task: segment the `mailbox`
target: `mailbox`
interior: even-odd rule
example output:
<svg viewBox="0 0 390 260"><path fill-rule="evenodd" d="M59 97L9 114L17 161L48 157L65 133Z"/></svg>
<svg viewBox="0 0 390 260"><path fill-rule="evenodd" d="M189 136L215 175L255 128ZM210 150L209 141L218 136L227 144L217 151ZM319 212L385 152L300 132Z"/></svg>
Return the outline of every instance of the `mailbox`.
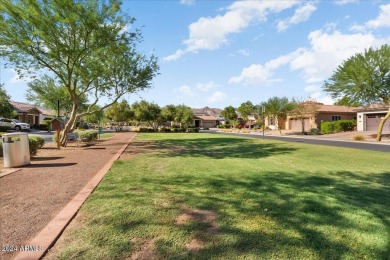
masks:
<svg viewBox="0 0 390 260"><path fill-rule="evenodd" d="M51 122L51 129L54 130L62 130L64 126L63 122L61 120L57 119L53 119Z"/></svg>

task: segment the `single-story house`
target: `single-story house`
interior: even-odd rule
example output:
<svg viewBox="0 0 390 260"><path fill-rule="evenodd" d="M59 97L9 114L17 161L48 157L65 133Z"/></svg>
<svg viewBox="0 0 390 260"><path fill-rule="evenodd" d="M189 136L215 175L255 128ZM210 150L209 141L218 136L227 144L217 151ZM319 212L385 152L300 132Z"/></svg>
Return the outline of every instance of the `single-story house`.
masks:
<svg viewBox="0 0 390 260"><path fill-rule="evenodd" d="M195 127L206 128L212 128L217 126L223 118L220 116L222 110L217 108L213 108L205 107L206 108L197 109L193 109L194 115L194 123Z"/></svg>
<svg viewBox="0 0 390 260"><path fill-rule="evenodd" d="M55 117L55 113L52 111L32 105L26 103L11 101L10 103L14 108L17 114L15 118L24 123L28 123L32 127L38 127L40 123L41 125L43 122L43 120L48 119L52 119Z"/></svg>
<svg viewBox="0 0 390 260"><path fill-rule="evenodd" d="M390 105L382 103L374 103L376 104L371 104L367 106L364 106L354 109L357 113L357 131L376 131L382 118L387 114L390 108ZM385 123L383 127L382 133L386 134L390 134L390 118Z"/></svg>
<svg viewBox="0 0 390 260"><path fill-rule="evenodd" d="M320 129L321 122L327 121L350 120L356 120L356 111L354 111L354 108L346 106L330 105L325 105L321 103L309 101L306 105L314 107L307 111L314 110L317 112L311 112L303 116L304 130L309 132L311 128L316 128ZM287 115L287 120L279 123L281 124L281 129L284 129L296 131L302 131L302 122L300 118L295 115ZM271 129L278 129L278 123L276 118L272 116L267 116L265 119L265 125Z"/></svg>

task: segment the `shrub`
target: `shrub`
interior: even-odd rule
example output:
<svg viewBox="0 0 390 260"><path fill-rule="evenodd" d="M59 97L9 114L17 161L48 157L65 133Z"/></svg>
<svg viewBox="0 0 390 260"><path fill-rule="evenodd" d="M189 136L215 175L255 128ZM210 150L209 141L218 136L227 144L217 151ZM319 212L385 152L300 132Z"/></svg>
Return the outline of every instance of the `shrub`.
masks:
<svg viewBox="0 0 390 260"><path fill-rule="evenodd" d="M189 128L188 127L187 132L192 133L198 133L199 132L199 128L193 127L195 128Z"/></svg>
<svg viewBox="0 0 390 260"><path fill-rule="evenodd" d="M28 138L29 144L30 157L31 156L32 156L36 155L38 150L40 147L40 142L34 137L30 137Z"/></svg>
<svg viewBox="0 0 390 260"><path fill-rule="evenodd" d="M333 122L329 122L325 121L326 122L321 122L321 129L322 133L327 134L332 134L334 131L334 126Z"/></svg>
<svg viewBox="0 0 390 260"><path fill-rule="evenodd" d="M31 139L35 140L38 144L38 148L42 148L44 146L45 142L44 138L39 136L30 136L29 139Z"/></svg>
<svg viewBox="0 0 390 260"><path fill-rule="evenodd" d="M336 132L340 132L353 131L355 129L356 125L356 121L354 120L341 120L333 122L334 126L334 131Z"/></svg>
<svg viewBox="0 0 390 260"><path fill-rule="evenodd" d="M355 135L354 137L353 135L353 140L358 141L364 141L365 140L364 136L360 135Z"/></svg>
<svg viewBox="0 0 390 260"><path fill-rule="evenodd" d="M3 151L2 142L0 142L0 157L3 157Z"/></svg>
<svg viewBox="0 0 390 260"><path fill-rule="evenodd" d="M320 135L321 134L320 130L316 128L312 128L310 131L311 134L314 135Z"/></svg>
<svg viewBox="0 0 390 260"><path fill-rule="evenodd" d="M49 126L45 124L39 124L38 129L40 130L44 130L48 131L49 130Z"/></svg>
<svg viewBox="0 0 390 260"><path fill-rule="evenodd" d="M91 141L97 139L98 137L98 132L94 130L80 130L75 132L79 133L78 134L80 140L84 140L83 139L87 141Z"/></svg>
<svg viewBox="0 0 390 260"><path fill-rule="evenodd" d="M7 126L0 126L0 132L8 132L6 131L11 130L11 127Z"/></svg>

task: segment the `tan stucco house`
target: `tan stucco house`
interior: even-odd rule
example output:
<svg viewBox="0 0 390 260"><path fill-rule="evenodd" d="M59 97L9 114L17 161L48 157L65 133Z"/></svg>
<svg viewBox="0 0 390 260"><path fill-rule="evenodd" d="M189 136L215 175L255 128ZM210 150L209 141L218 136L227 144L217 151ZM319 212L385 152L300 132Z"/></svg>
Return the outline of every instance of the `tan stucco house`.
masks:
<svg viewBox="0 0 390 260"><path fill-rule="evenodd" d="M376 131L382 118L387 114L390 108L390 105L382 103L377 103L364 106L354 109L357 113L357 131ZM390 134L390 118L385 123L382 132L384 134Z"/></svg>

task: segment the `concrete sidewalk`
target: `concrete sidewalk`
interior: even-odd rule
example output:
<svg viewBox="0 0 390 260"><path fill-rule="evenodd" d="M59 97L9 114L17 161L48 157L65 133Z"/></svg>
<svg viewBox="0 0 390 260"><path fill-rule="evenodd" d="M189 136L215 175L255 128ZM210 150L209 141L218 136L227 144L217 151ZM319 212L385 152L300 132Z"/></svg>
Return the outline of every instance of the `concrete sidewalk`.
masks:
<svg viewBox="0 0 390 260"><path fill-rule="evenodd" d="M0 207L1 230L0 243L2 247L0 259L12 259L19 253L18 259L37 259L46 251L53 241L45 241L41 238L52 240L58 236L64 228L63 223L70 221L83 202L98 184L115 160L119 157L118 153L124 150L136 133L119 133L108 139L95 141L83 146L73 146L58 150L54 149L54 144L50 144L39 151L37 156L33 157L29 166L23 167L18 171L0 178ZM73 203L73 207L69 210L64 211L67 205ZM61 220L53 225L50 224L53 219ZM39 237L39 233L46 229L46 233ZM31 249L31 251L20 252L24 249Z"/></svg>

